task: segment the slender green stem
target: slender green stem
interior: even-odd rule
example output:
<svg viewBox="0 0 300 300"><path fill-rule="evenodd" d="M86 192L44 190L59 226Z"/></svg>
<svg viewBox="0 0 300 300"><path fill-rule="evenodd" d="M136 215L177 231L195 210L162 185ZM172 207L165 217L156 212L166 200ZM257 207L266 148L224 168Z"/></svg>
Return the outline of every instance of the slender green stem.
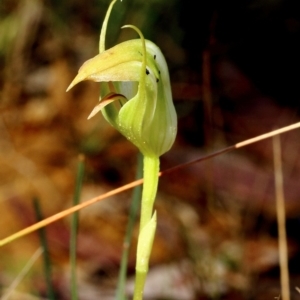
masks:
<svg viewBox="0 0 300 300"><path fill-rule="evenodd" d="M153 209L154 201L156 196L158 184L159 162L159 157L152 157L144 156L144 180L142 196L141 211L140 230L138 240L137 254L136 267L136 274L134 296L134 300L143 300L143 292L145 284L148 271L149 260L155 233L156 227L156 213L153 214Z"/></svg>
<svg viewBox="0 0 300 300"><path fill-rule="evenodd" d="M76 259L77 243L78 221L79 217L79 213L78 211L73 214L71 221L71 225L70 248L70 256L71 278L71 299L73 300L77 300L78 298L77 284L76 275ZM78 204L79 202L84 173L84 160L83 156L80 156L79 159L78 169L77 174L75 190L74 196L73 203L74 206Z"/></svg>
<svg viewBox="0 0 300 300"><path fill-rule="evenodd" d="M100 34L99 45L99 53L103 53L101 52L105 51L105 39L107 28L107 26L110 14L114 4L115 4L116 0L113 0L110 4L105 17Z"/></svg>
<svg viewBox="0 0 300 300"><path fill-rule="evenodd" d="M51 262L49 253L49 249L46 236L45 229L46 228L40 228L38 232L39 232L39 236L41 244L43 250L43 254L44 270L47 289L47 293L50 300L54 300L55 298L54 289L52 283L52 277ZM33 203L37 220L39 221L43 219L43 217L39 202L39 200L35 198L33 201Z"/></svg>
<svg viewBox="0 0 300 300"><path fill-rule="evenodd" d="M134 225L136 221L137 213L140 206L141 192L141 186L137 186L134 190L132 198L131 204L129 212L129 218L128 222L124 241L123 245L123 249L119 274L117 290L116 296L116 300L122 300L126 299L125 292L126 275L127 271L128 259ZM143 157L141 153L139 153L138 158L138 162L136 175L136 179L140 179L143 174Z"/></svg>
<svg viewBox="0 0 300 300"><path fill-rule="evenodd" d="M144 156L144 179L142 197L141 209L140 230L141 231L144 227L150 220L152 216L153 210L154 201L156 196L158 184L159 163L159 157L152 157Z"/></svg>

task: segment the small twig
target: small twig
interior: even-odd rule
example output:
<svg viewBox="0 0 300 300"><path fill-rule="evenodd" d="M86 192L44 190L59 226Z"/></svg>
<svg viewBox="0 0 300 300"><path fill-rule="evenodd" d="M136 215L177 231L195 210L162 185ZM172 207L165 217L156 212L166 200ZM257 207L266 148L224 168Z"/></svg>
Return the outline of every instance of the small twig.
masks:
<svg viewBox="0 0 300 300"><path fill-rule="evenodd" d="M11 242L16 239L26 235L35 231L54 222L67 216L73 213L100 201L117 194L123 192L143 183L143 179L140 179L125 185L119 188L110 191L104 194L72 207L56 214L41 221L29 226L22 230L1 240L0 241L0 247Z"/></svg>
<svg viewBox="0 0 300 300"><path fill-rule="evenodd" d="M50 217L28 227L4 239L0 240L0 247L11 242L16 239L35 231L40 228L48 225L73 213L91 205L102 200L130 189L143 183L143 178L132 182L116 189L110 191L104 194L72 207L56 214ZM187 166L207 160L220 155L224 153L229 152L272 137L295 129L300 128L300 122L293 124L271 132L250 139L217 151L213 153L195 160L175 166L175 167L168 169L159 173L159 176L162 176L175 171L175 170L183 168Z"/></svg>

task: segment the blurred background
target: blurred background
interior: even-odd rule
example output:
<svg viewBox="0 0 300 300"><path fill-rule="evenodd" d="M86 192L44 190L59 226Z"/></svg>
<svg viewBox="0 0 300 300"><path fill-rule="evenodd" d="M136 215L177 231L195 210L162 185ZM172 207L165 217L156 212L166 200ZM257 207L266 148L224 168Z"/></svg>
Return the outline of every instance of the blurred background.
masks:
<svg viewBox="0 0 300 300"><path fill-rule="evenodd" d="M36 222L32 199L38 198L45 217L70 207L72 203L79 154L85 155L85 174L81 202L135 180L138 150L106 122L100 114L90 120L86 119L98 100L99 84L84 81L67 93L65 91L82 63L98 53L99 30L110 1L104 0L0 0L0 239ZM106 41L106 48L137 36L133 31L119 29L126 24L132 24L140 28L145 36L160 47L168 62L174 101L178 115L178 136L172 149L161 158L161 170L187 162L249 138L299 121L300 17L300 2L295 0L201 1L126 0L116 3L110 19ZM173 172L161 178L157 198L158 225L145 299L185 300L212 299L274 299L280 295L280 276L278 264L278 240L275 205L272 140L267 140L201 163L195 164ZM82 300L113 299L132 190L105 200L81 211L78 241L78 289ZM8 299L43 299L47 297L41 257L32 260L40 245L37 232L8 244L0 249L0 288L3 296L28 262L33 260L33 264ZM299 299L300 276L299 265L300 188L299 129L281 136L287 224L291 298ZM69 237L71 221L67 218L50 225L46 229L51 259L56 299L70 299ZM135 243L134 239L129 262L127 292L132 294L135 258Z"/></svg>

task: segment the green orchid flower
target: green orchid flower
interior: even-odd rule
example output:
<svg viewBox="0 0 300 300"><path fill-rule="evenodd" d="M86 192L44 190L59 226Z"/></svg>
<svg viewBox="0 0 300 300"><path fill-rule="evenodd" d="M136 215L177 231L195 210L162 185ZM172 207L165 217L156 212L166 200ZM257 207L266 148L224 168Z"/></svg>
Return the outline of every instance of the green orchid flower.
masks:
<svg viewBox="0 0 300 300"><path fill-rule="evenodd" d="M69 86L68 90L78 83L84 80L90 80L98 82L125 82L125 84L110 85L110 89L106 95L100 99L100 103L94 109L89 117L94 116L97 112L101 111L108 122L134 144L135 144L144 155L151 156L160 156L169 150L173 144L177 133L177 119L175 110L172 99L169 76L167 65L163 55L158 47L150 41L144 39L139 30L133 26L123 26L134 28L140 35L141 39L130 40L119 44L101 53L83 64L75 78ZM134 82L138 84L137 93L129 100L127 94L131 95L134 88ZM112 102L117 102L120 106L119 108Z"/></svg>
<svg viewBox="0 0 300 300"><path fill-rule="evenodd" d="M132 25L127 25L122 27L134 29L139 35L140 39L134 39L119 44L105 51L105 38L107 25L110 13L116 0L112 0L102 26L100 37L99 50L100 54L85 62L68 88L67 91L81 81L90 80L101 83L101 93L100 102L93 110L88 118L92 117L101 111L106 120L138 148L144 156L144 180L141 207L140 230L138 239L136 269L136 281L134 295L134 300L141 300L143 296L143 291L148 270L149 260L156 229L156 212L153 213L153 206L157 191L159 167L159 157L170 149L174 142L177 131L177 118L172 99L168 68L163 54L155 44L145 39L139 29Z"/></svg>

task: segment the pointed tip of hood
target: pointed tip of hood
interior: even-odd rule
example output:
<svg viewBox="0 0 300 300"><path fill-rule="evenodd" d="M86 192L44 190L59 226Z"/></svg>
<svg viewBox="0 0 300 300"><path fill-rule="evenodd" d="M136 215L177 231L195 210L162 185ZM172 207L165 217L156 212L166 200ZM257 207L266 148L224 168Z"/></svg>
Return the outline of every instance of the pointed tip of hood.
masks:
<svg viewBox="0 0 300 300"><path fill-rule="evenodd" d="M78 73L74 79L71 83L66 90L66 92L67 92L77 84L82 81L86 79L86 77L85 75L84 77L82 73Z"/></svg>

